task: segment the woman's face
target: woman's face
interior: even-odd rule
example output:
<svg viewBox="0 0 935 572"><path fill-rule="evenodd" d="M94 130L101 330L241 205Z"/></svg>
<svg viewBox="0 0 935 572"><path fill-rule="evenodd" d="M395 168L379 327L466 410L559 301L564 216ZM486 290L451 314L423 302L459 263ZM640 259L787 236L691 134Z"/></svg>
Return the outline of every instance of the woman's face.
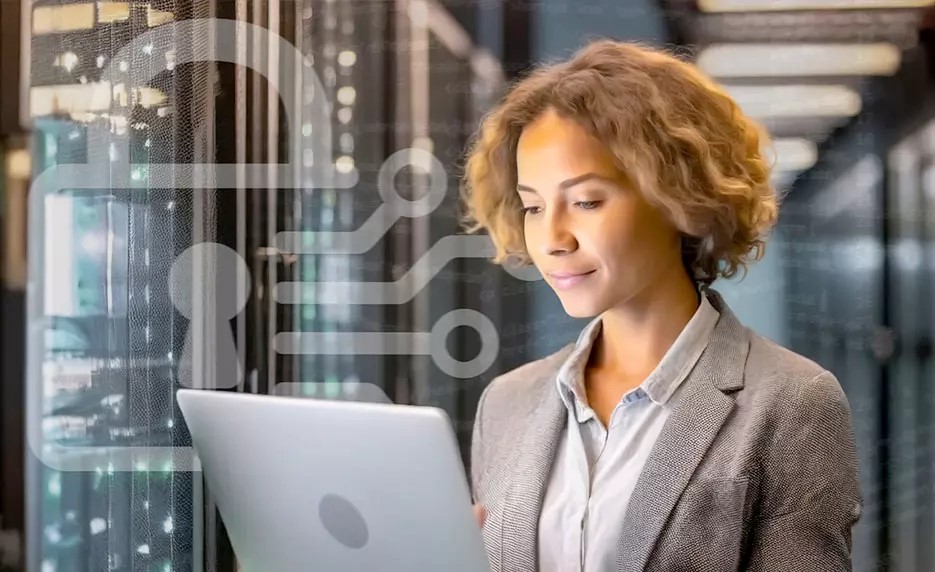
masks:
<svg viewBox="0 0 935 572"><path fill-rule="evenodd" d="M518 192L523 203L526 248L532 261L558 296L566 312L573 317L592 317L624 304L682 268L679 232L634 189L627 184L616 169L609 151L581 127L549 110L523 130L517 146Z"/></svg>

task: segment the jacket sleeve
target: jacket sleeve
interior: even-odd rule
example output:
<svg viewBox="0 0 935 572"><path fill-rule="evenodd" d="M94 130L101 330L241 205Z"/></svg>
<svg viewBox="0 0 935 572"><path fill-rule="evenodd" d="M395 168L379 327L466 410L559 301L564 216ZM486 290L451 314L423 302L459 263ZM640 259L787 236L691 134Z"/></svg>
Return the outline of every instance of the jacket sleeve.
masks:
<svg viewBox="0 0 935 572"><path fill-rule="evenodd" d="M777 428L767 446L759 507L749 537L745 570L749 572L830 572L851 570L851 529L860 517L862 501L859 486L858 467L850 407L838 382L830 372L825 371L808 382L799 386L781 406L776 422Z"/></svg>
<svg viewBox="0 0 935 572"><path fill-rule="evenodd" d="M475 415L472 433L471 450L470 459L471 489L472 497L475 503L483 503L482 479L485 470L485 463L487 459L485 452L485 446L483 430L484 410L485 401L496 378L484 389L479 399Z"/></svg>

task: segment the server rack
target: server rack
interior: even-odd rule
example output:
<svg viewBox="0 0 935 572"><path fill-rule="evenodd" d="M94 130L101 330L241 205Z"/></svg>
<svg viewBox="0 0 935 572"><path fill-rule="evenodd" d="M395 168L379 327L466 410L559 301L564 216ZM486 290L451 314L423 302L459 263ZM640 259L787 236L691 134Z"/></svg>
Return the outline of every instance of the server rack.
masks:
<svg viewBox="0 0 935 572"><path fill-rule="evenodd" d="M46 174L67 165L109 158L102 170L119 182L122 169L129 169L130 186L93 190L81 188L81 181L62 178L57 190L34 194L31 204L27 379L27 428L30 450L27 483L27 569L36 570L200 570L200 484L191 472L177 471L172 458L138 455L130 468L120 466L129 448L186 446L191 442L174 401L177 368L183 347L186 324L169 300L167 276L174 259L191 244L194 225L202 225L195 212L196 198L191 192L173 190L171 181L150 179L150 169L159 164L207 162L212 153L193 136L197 123L213 120L205 114L208 76L174 65L175 49L195 38L177 37L166 43L139 44L137 38L171 22L206 15L204 4L183 2L37 2L31 4L29 92L34 174Z"/></svg>
<svg viewBox="0 0 935 572"><path fill-rule="evenodd" d="M396 402L443 405L453 417L468 455L472 397L499 368L462 385L440 374L427 355L284 355L271 343L277 334L427 331L443 312L466 305L500 320L493 293L506 276L482 260L456 260L409 304L375 305L364 299L322 302L321 282L392 282L404 274L435 240L460 231L456 225L458 157L482 109L495 97L501 79L496 60L479 55L438 3L411 1L190 2L186 0L139 2L61 2L42 0L32 6L30 82L35 174L111 155L116 178L125 163L132 187L90 191L71 180L36 201L30 240L33 259L29 370L31 444L66 452L81 470L54 470L34 458L28 479L29 570L233 570L236 564L216 506L200 475L160 456L157 464L138 459L129 468L107 458L121 447L186 448L191 441L175 403L191 321L174 305L167 278L178 257L194 245L210 241L231 248L247 263L250 280L245 309L229 322L244 377L227 390L322 397L352 396L360 383L373 384ZM450 168L445 204L431 217L399 221L369 250L359 255L294 252L280 246L277 234L286 231L329 233L353 231L370 218L381 204L377 184L382 163L395 151L412 147L430 148ZM276 47L254 35L236 39L237 50L255 67L269 67L273 74L317 74L323 94L309 92L301 80L295 93L277 94L266 79L244 66L208 63L176 65L178 47L207 48L218 38L183 35L156 44L134 42L153 28L195 18L233 19L270 30L294 46L307 58L300 69L286 69ZM211 163L289 163L289 173L238 178L236 188L193 191L149 175L161 164ZM331 157L311 143L319 126L309 101L323 95L332 103ZM344 190L312 177L321 161L333 161L339 174L356 173L358 185ZM300 300L282 305L273 294L282 282L299 283ZM398 178L414 194L425 186L424 174L407 173ZM283 109L289 103L299 110L299 125L286 125ZM131 43L138 48L125 63L112 58ZM101 86L103 69L116 69L120 80ZM464 345L463 332L455 332L452 346ZM126 143L130 157L119 156Z"/></svg>

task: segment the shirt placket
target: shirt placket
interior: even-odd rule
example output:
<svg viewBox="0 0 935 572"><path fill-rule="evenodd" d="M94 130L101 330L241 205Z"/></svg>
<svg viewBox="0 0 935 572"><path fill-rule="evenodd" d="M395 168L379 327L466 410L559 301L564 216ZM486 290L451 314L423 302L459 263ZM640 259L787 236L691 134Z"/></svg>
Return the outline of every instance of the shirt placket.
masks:
<svg viewBox="0 0 935 572"><path fill-rule="evenodd" d="M583 572L585 568L588 543L588 527L595 469L607 445L609 433L602 427L592 411L588 407L586 420L578 425L580 445L578 463L584 469L578 473L584 476L583 485L585 490L584 507L580 521L579 536L579 556L578 569ZM589 455L588 448L596 442L600 443L596 454ZM587 445L582 434L582 430L587 433Z"/></svg>

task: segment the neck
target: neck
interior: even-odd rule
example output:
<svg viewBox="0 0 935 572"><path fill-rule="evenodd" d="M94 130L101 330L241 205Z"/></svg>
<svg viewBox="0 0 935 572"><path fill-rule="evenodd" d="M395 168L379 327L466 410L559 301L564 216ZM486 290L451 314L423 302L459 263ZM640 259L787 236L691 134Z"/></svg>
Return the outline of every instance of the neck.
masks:
<svg viewBox="0 0 935 572"><path fill-rule="evenodd" d="M679 267L669 275L664 276L619 305L604 312L602 318L601 331L590 360L590 367L617 373L623 378L632 377L642 378L655 368L686 326L697 310L700 300L697 288L685 271Z"/></svg>

